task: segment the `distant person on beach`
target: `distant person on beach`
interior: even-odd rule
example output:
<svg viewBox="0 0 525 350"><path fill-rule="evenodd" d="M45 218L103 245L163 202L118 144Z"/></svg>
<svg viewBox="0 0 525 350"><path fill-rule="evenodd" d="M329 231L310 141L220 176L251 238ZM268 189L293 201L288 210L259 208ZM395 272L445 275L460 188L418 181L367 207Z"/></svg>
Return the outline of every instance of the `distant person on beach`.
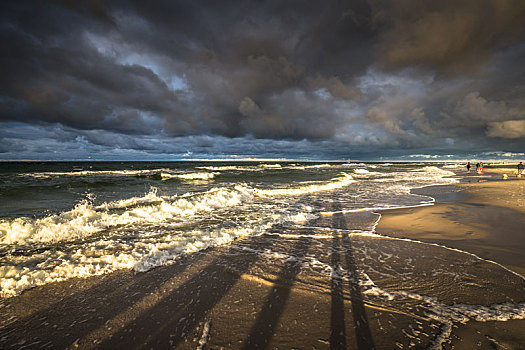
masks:
<svg viewBox="0 0 525 350"><path fill-rule="evenodd" d="M518 171L518 175L521 175L523 172L525 167L524 166L522 162L521 162L517 165Z"/></svg>
<svg viewBox="0 0 525 350"><path fill-rule="evenodd" d="M468 174L469 173L470 173L471 166L470 162L467 162L466 166Z"/></svg>
<svg viewBox="0 0 525 350"><path fill-rule="evenodd" d="M479 174L483 174L483 163L481 162L479 163L477 163L476 166L476 172Z"/></svg>

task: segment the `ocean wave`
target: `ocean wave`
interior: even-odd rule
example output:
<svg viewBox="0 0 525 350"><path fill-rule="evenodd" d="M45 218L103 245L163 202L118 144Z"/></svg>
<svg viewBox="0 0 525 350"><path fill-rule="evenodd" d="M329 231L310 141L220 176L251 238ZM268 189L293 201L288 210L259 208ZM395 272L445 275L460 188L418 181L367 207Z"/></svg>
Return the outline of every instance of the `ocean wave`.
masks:
<svg viewBox="0 0 525 350"><path fill-rule="evenodd" d="M324 168L328 168L332 166L329 164L316 164L314 165L294 165L290 166L291 168L304 169L311 169Z"/></svg>
<svg viewBox="0 0 525 350"><path fill-rule="evenodd" d="M198 169L213 171L258 171L262 170L260 168L256 168L253 166L200 166L195 168Z"/></svg>
<svg viewBox="0 0 525 350"><path fill-rule="evenodd" d="M83 278L100 275L123 269L133 269L138 272L143 272L155 267L171 263L178 257L211 247L227 244L241 237L257 235L266 232L272 225L289 222L303 222L314 217L310 212L313 208L306 206L298 206L286 212L277 212L259 216L256 220L250 220L235 227L228 227L211 230L193 230L180 234L167 235L156 237L144 237L137 241L128 241L110 237L92 242L87 242L80 247L67 252L59 249L41 250L32 255L29 259L10 256L10 262L0 267L0 297L12 297L26 289L41 285L65 280L76 277Z"/></svg>
<svg viewBox="0 0 525 350"><path fill-rule="evenodd" d="M44 243L80 240L113 227L134 225L146 223L156 223L179 218L187 218L203 212L208 212L218 209L236 206L251 200L256 196L263 197L290 195L299 195L337 189L356 181L347 173L329 182L288 188L268 189L259 189L240 184L230 188L225 187L212 189L199 195L167 197L158 196L155 190L150 191L146 195L103 204L95 207L88 201L83 201L77 204L72 210L38 219L24 217L11 220L7 219L0 220L0 244L23 244L39 242ZM124 209L124 211L116 211L112 209Z"/></svg>
<svg viewBox="0 0 525 350"><path fill-rule="evenodd" d="M219 175L219 173L206 173L202 172L194 173L178 174L174 174L163 172L161 172L161 176L162 180L166 180L175 178L178 179L189 181L207 181L212 179L217 175Z"/></svg>
<svg viewBox="0 0 525 350"><path fill-rule="evenodd" d="M271 196L294 195L299 195L332 190L339 189L357 181L350 175L346 173L341 173L339 177L334 178L330 181L325 183L313 184L289 188L267 189L256 189L255 194L259 196Z"/></svg>
<svg viewBox="0 0 525 350"><path fill-rule="evenodd" d="M370 166L369 164L361 163L343 163L342 166Z"/></svg>
<svg viewBox="0 0 525 350"><path fill-rule="evenodd" d="M174 218L189 217L201 212L207 212L220 208L235 206L254 196L247 188L242 186L237 186L231 190L224 188L211 190L196 198L181 198L171 201L158 196L150 191L145 197L131 198L121 202L104 204L95 208L92 204L87 201L80 202L71 210L39 219L25 218L17 218L13 220L1 220L0 225L0 242L7 244L23 244L39 242L43 243L78 240L113 227L120 226L160 222ZM109 209L118 208L126 208L125 212L114 212Z"/></svg>
<svg viewBox="0 0 525 350"><path fill-rule="evenodd" d="M262 168L276 169L280 169L282 168L281 164L259 164L261 165L257 165Z"/></svg>
<svg viewBox="0 0 525 350"><path fill-rule="evenodd" d="M442 168L447 169L452 169L465 168L466 164L467 163L456 163L454 164L450 164L442 166Z"/></svg>
<svg viewBox="0 0 525 350"><path fill-rule="evenodd" d="M414 170L414 172L420 172L417 176L418 179L425 180L439 179L444 182L454 183L458 181L449 177L456 176L454 172L447 170L434 166L426 166L422 168ZM425 176L420 176L422 172Z"/></svg>
<svg viewBox="0 0 525 350"><path fill-rule="evenodd" d="M214 166L200 166L195 168L198 169L213 171L245 171L254 172L263 171L266 169L285 169L300 170L309 169L328 168L333 165L327 164L319 164L309 165L291 164L287 165L275 164L260 164L258 165L248 165L240 166L242 165Z"/></svg>
<svg viewBox="0 0 525 350"><path fill-rule="evenodd" d="M18 176L23 177L43 178L47 178L59 176L78 176L82 177L91 176L127 176L148 175L152 175L160 173L164 171L169 171L170 169L161 168L161 169L151 169L135 170L86 170L66 172L46 172L24 173L19 174Z"/></svg>
<svg viewBox="0 0 525 350"><path fill-rule="evenodd" d="M368 171L370 170L359 168L355 168L357 169L353 169L353 176L354 176L360 179L365 178L371 179L373 177L377 178L378 177L382 177L382 178L391 176L390 175L390 174L382 172L372 171Z"/></svg>
<svg viewBox="0 0 525 350"><path fill-rule="evenodd" d="M103 176L107 177L116 176L114 177L127 176L140 176L159 177L163 180L172 179L189 180L187 181L196 180L210 180L220 173L215 172L211 173L199 172L184 173L180 174L174 173L172 169L164 168L158 168L160 169L142 170L102 170L98 171L90 170L66 172L49 172L27 173L18 174L18 177L26 177L37 179L46 179L60 177L99 177Z"/></svg>
<svg viewBox="0 0 525 350"><path fill-rule="evenodd" d="M382 182L386 181L391 182L393 178L400 183L404 183L403 186L409 188L414 188L422 186L450 184L459 183L458 179L454 178L455 174L454 172L433 166L425 166L423 167L402 172L398 172L384 173L387 177L383 179L373 179L377 182ZM414 185L414 183L418 183L420 185Z"/></svg>

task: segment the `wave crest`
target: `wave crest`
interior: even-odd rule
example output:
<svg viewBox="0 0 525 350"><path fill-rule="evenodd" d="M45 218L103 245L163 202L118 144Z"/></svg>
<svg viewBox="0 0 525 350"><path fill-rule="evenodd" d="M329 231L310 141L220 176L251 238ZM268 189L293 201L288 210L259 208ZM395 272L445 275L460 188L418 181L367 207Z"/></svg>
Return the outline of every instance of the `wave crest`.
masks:
<svg viewBox="0 0 525 350"><path fill-rule="evenodd" d="M0 243L7 244L46 243L80 240L92 235L114 227L161 222L191 217L199 213L208 212L218 209L236 206L252 200L256 196L260 197L283 196L288 195L292 196L338 189L356 181L349 175L344 172L340 177L334 178L329 182L289 188L267 189L260 189L238 184L231 188L215 188L203 193L194 195L190 194L172 197L163 197L158 195L156 189L150 190L146 195L113 202L108 202L98 206L94 206L86 200L79 203L71 210L42 218L34 219L25 217L12 220L6 219L0 221Z"/></svg>

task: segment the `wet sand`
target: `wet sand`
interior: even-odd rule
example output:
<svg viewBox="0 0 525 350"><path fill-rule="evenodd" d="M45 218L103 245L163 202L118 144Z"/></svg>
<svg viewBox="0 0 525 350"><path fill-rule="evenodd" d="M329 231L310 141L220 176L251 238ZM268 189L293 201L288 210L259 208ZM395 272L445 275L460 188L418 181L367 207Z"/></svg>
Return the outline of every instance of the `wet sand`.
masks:
<svg viewBox="0 0 525 350"><path fill-rule="evenodd" d="M470 197L464 198L456 192L442 190L436 197L453 202L427 207L386 211L376 230L388 237L367 234L366 221L376 214L344 213L336 197L325 209L335 212L299 226L276 226L267 234L238 241L231 245L207 250L182 258L171 265L156 268L144 273L124 271L100 277L70 280L34 288L16 297L0 301L0 348L92 348L269 349L279 348L324 349L377 349L440 348L471 349L476 347L517 349L525 343L523 314L525 309L525 280L502 266L462 252L424 243L434 242L478 254L484 258L497 261L516 272L524 269L522 242L512 241L520 236L519 226L523 223L521 204L514 208L500 206L494 196L503 193L502 202L508 201L508 191L522 190L524 182L509 184L489 183L465 185ZM494 198L489 206L483 196ZM505 322L493 320L501 318L510 319Z"/></svg>
<svg viewBox="0 0 525 350"><path fill-rule="evenodd" d="M461 192L455 196L462 199L442 203L438 202L435 206L386 211L382 212L382 217L376 229L378 233L394 237L408 238L455 248L475 254L482 258L494 261L525 277L525 181L519 180L476 182L459 185ZM451 347L459 349L489 348L498 349L525 349L525 319L502 322L495 321L483 322L471 321L464 325L460 324L453 330ZM506 174L510 177L513 173L513 168L508 167L488 168L488 175L499 174ZM439 196L440 188L419 189L419 193ZM446 202L451 196L445 190L442 197ZM520 299L525 300L525 295Z"/></svg>
<svg viewBox="0 0 525 350"><path fill-rule="evenodd" d="M377 233L395 237L402 237L440 244L474 253L483 258L495 261L524 276L525 276L525 181L498 181L476 182L459 185L463 199L446 203L439 203L439 187L423 189L415 192L423 194L437 195L438 201L436 205L425 207L394 210L382 212L382 217L376 229Z"/></svg>

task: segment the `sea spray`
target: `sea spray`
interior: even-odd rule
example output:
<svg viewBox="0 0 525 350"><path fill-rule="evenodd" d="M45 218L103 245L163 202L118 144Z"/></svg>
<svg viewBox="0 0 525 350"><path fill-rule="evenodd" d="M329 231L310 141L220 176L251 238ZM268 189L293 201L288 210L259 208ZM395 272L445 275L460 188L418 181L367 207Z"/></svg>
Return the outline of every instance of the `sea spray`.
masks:
<svg viewBox="0 0 525 350"><path fill-rule="evenodd" d="M372 203L406 205L418 204L420 200L405 189L431 183L450 183L444 178L452 173L421 167L389 171L379 167L377 173L358 171L359 181L349 174L354 167L371 169L375 167L364 163L358 165L297 163L289 164L250 164L180 165L171 168L165 164L152 164L149 168L127 169L127 164L97 165L97 169L72 170L61 164L49 165L47 169L33 173L45 178L38 178L38 189L50 197L56 196L54 183L74 183L67 179L86 178L86 182L76 182L87 189L78 193L84 198L92 192L93 197L79 201L69 209L45 215L10 217L5 215L0 220L0 248L2 252L0 274L3 296L13 296L27 288L75 277L86 277L104 274L121 269L133 269L143 271L174 261L177 257L211 247L228 244L240 238L269 233L273 225L301 225L327 211L322 203L331 203L335 195L342 202L345 210L358 208L368 200ZM22 184L17 179L0 174L3 184L17 190ZM123 195L113 200L99 200L112 192ZM147 187L143 194L125 195L137 192L138 186ZM75 192L75 187L65 188L67 196ZM168 174L173 181L162 181L162 174ZM93 187L100 179L104 179L103 186ZM22 178L28 177L29 172L21 170ZM18 204L13 196L13 204Z"/></svg>

